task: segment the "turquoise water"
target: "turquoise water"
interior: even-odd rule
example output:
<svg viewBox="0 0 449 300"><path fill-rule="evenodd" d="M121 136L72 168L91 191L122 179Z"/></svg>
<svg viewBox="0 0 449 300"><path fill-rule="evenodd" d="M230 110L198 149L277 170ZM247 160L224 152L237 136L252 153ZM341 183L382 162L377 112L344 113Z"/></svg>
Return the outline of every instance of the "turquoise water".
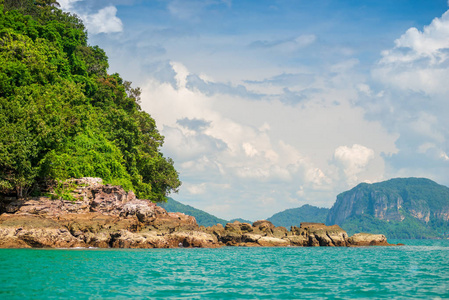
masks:
<svg viewBox="0 0 449 300"><path fill-rule="evenodd" d="M432 299L449 298L449 240L423 241L403 241L409 245L400 247L334 248L237 248L229 247L218 249L161 249L139 250L95 249L50 250L30 249L0 249L0 299L123 299L127 298L140 299L148 298L164 299L168 298L203 299L347 299L362 298L385 299Z"/></svg>

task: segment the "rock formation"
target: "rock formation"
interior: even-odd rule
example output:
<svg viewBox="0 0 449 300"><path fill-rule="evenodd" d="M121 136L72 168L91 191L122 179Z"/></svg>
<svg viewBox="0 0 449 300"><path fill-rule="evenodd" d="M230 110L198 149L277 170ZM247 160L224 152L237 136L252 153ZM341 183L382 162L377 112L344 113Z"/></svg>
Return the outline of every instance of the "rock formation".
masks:
<svg viewBox="0 0 449 300"><path fill-rule="evenodd" d="M401 222L408 216L416 219L420 221L424 224L439 223L445 223L449 222L449 188L438 184L428 179L422 178L396 178L386 181L372 184L362 183L350 190L338 195L335 203L329 212L326 223L342 225L349 219L359 218L365 215L370 216L376 219L389 222Z"/></svg>
<svg viewBox="0 0 449 300"><path fill-rule="evenodd" d="M276 227L270 222L265 220L257 221L252 224L239 222L229 223L224 227L220 224L210 227L198 226L194 217L179 213L171 213L149 201L137 199L133 192L126 192L120 186L103 185L98 178L83 178L72 181L78 187L73 193L75 201L55 200L45 197L23 200L8 198L0 200L0 248L27 248L31 247L46 248L96 247L105 248L162 248L187 247L253 246L351 246L388 245L384 235L359 234L349 237L338 225L326 226L321 223L304 223L299 227L292 227L290 231L283 227Z"/></svg>

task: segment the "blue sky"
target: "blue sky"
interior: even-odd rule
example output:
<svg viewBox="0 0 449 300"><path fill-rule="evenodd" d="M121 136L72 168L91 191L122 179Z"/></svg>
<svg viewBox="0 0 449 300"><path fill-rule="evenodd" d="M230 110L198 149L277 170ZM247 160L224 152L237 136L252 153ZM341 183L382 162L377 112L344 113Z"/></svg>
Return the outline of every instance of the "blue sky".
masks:
<svg viewBox="0 0 449 300"><path fill-rule="evenodd" d="M395 177L427 177L449 186L449 103L447 99L449 94L449 16L447 0L343 1L330 0L304 1L168 0L164 1L112 0L60 0L61 7L80 16L87 26L90 44L102 47L109 55L110 73L116 72L142 88L142 107L155 118L159 129L166 136L163 154L173 158L183 184L179 193L172 197L226 219L241 217L253 220L266 218L279 211L307 204L330 208L338 194L362 182L375 182Z"/></svg>

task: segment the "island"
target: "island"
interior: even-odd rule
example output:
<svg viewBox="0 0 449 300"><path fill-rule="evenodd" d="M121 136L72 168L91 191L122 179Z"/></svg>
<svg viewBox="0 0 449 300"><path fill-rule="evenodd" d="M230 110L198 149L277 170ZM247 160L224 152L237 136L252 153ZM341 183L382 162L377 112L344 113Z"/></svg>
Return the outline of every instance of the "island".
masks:
<svg viewBox="0 0 449 300"><path fill-rule="evenodd" d="M194 217L179 213L169 213L163 208L148 200L138 199L132 191L126 191L120 186L104 184L101 178L88 178L72 179L69 183L77 187L72 191L73 200L55 199L48 197L41 197L22 199L4 197L0 202L0 248L74 248L78 247L89 248L168 248L189 247L214 248L224 246L262 246L266 247L277 246L340 246L344 247L363 246L391 246L384 235L361 233L350 236L337 225L327 226L322 223L301 223L300 227L292 226L289 231L284 227L276 227L270 222L266 220L257 221L252 224L236 221L225 225L219 224L209 227L199 226Z"/></svg>

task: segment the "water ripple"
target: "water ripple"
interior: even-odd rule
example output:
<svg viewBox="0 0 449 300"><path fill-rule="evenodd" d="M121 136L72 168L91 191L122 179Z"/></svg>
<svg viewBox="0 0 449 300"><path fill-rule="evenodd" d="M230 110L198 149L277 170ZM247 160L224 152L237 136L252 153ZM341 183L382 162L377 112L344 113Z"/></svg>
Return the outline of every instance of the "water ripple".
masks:
<svg viewBox="0 0 449 300"><path fill-rule="evenodd" d="M140 299L228 299L364 299L368 298L383 299L432 299L449 298L449 241L406 241L411 246L395 247L340 248L232 248L210 249L163 249L141 250L87 249L66 250L0 249L0 262L2 269L0 276L0 299L123 299L127 298Z"/></svg>

